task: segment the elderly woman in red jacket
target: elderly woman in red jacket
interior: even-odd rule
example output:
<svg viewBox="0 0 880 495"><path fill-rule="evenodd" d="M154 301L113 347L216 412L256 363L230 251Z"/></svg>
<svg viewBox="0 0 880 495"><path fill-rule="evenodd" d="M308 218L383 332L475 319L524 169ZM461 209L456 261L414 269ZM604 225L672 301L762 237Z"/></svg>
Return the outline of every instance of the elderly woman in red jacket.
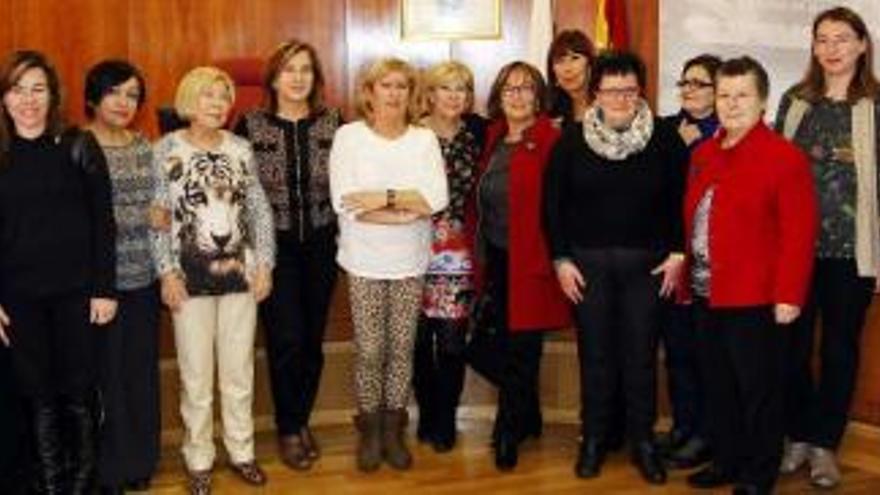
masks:
<svg viewBox="0 0 880 495"><path fill-rule="evenodd" d="M538 376L544 332L568 325L568 307L553 275L553 268L541 227L541 206L542 176L552 147L560 133L544 113L546 85L539 71L525 62L515 61L502 68L491 88L488 104L489 117L493 120L488 131L476 197L479 212L478 229L478 248L485 256L484 289L494 304L494 326L500 330L504 346L503 371L498 378L499 400L494 439L496 467L505 471L516 467L518 444L526 437L540 435L541 425L538 392Z"/></svg>
<svg viewBox="0 0 880 495"><path fill-rule="evenodd" d="M708 414L714 452L713 464L687 478L690 485L699 488L714 488L735 482L734 494L771 494L777 476L783 447L783 375L784 326L793 322L799 315L805 299L813 261L813 251L817 229L817 205L812 176L807 158L795 147L769 129L763 121L769 84L767 74L760 64L747 56L726 61L716 73L716 104L722 131L698 148L693 156L684 207L689 261L690 288L693 293L698 340L697 347L706 386Z"/></svg>

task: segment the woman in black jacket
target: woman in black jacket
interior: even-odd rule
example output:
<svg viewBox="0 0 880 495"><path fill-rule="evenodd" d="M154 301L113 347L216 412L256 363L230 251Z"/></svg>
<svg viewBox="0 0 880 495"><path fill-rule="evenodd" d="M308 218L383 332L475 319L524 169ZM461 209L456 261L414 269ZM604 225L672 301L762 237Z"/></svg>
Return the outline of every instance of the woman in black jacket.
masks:
<svg viewBox="0 0 880 495"><path fill-rule="evenodd" d="M104 158L92 134L63 128L60 112L60 86L56 71L41 52L16 51L0 67L0 93L4 102L0 121L0 309L0 338L12 351L12 361L18 386L32 403L35 445L39 462L38 472L44 493L89 493L93 490L95 458L95 417L92 398L95 382L92 324L104 325L115 316L115 224L112 211L111 188ZM65 456L61 432L73 442ZM61 426L62 413L72 424ZM73 464L65 471L64 459Z"/></svg>

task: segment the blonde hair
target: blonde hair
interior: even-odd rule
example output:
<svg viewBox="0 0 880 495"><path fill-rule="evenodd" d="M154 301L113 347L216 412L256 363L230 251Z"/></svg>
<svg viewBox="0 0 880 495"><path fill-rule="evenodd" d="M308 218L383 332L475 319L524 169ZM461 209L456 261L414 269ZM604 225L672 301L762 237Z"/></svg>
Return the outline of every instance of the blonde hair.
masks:
<svg viewBox="0 0 880 495"><path fill-rule="evenodd" d="M371 64L361 73L357 87L356 102L358 114L368 121L372 118L373 110L371 102L371 94L376 83L389 74L396 72L405 76L409 90L406 114L407 125L415 123L418 117L418 78L416 70L407 62L399 58L390 57L380 59Z"/></svg>
<svg viewBox="0 0 880 495"><path fill-rule="evenodd" d="M194 114L200 95L209 87L216 82L220 81L226 86L229 94L230 106L235 100L235 85L230 76L222 70L215 67L205 66L193 69L184 75L177 87L175 99L175 110L182 119L190 120Z"/></svg>
<svg viewBox="0 0 880 495"><path fill-rule="evenodd" d="M464 64L460 62L452 60L438 63L428 68L422 73L420 97L419 99L421 112L424 115L430 114L433 109L433 103L431 100L431 95L438 87L452 83L460 83L464 85L467 91L464 113L468 113L472 110L474 102L474 79L472 71Z"/></svg>

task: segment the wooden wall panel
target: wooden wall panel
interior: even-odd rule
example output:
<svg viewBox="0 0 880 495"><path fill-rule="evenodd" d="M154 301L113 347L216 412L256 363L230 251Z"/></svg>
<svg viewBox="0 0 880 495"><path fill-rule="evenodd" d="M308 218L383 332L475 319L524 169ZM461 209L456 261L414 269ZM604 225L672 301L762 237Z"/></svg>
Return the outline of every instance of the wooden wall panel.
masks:
<svg viewBox="0 0 880 495"><path fill-rule="evenodd" d="M141 116L141 125L151 134L155 134L154 106L172 101L178 80L185 71L219 58L235 56L266 56L278 43L292 36L314 43L325 65L330 103L351 110L355 77L363 64L379 56L393 54L407 58L419 67L452 57L469 64L475 72L478 106L483 104L490 84L501 65L524 55L531 0L503 0L503 38L499 40L404 42L399 39L399 0L211 0L68 0L0 0L0 53L19 48L42 49L56 62L66 87L70 112L74 122L82 117L82 79L88 66L105 57L128 57L145 71L149 88L148 103ZM880 305L871 308L862 343L862 360L853 413L858 418L880 425L880 367L875 356L880 356ZM640 0L627 2L632 49L644 57L649 73L648 95L655 102L658 65L658 0ZM580 28L592 37L597 0L556 0L556 28ZM344 280L336 292L328 334L331 340L345 340L351 335ZM163 356L173 357L171 330L166 320L162 328Z"/></svg>

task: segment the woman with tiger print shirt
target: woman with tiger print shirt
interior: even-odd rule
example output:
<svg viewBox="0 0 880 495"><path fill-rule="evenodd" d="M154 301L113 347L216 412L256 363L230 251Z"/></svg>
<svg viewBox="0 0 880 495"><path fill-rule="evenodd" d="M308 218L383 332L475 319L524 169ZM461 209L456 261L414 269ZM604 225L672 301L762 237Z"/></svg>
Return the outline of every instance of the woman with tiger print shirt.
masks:
<svg viewBox="0 0 880 495"><path fill-rule="evenodd" d="M175 107L178 114L189 122L189 126L164 136L153 148L157 180L155 203L172 211L171 230L154 231L153 241L162 298L172 311L178 362L181 375L181 414L187 432L182 449L189 476L191 493L210 493L210 473L215 455L212 433L212 397L215 362L218 369L225 446L234 472L250 485L265 485L266 477L254 458L254 428L252 415L256 305L269 295L275 250L271 209L257 177L250 143L222 129L234 99L234 84L227 74L213 67L199 67L186 74L177 88Z"/></svg>

